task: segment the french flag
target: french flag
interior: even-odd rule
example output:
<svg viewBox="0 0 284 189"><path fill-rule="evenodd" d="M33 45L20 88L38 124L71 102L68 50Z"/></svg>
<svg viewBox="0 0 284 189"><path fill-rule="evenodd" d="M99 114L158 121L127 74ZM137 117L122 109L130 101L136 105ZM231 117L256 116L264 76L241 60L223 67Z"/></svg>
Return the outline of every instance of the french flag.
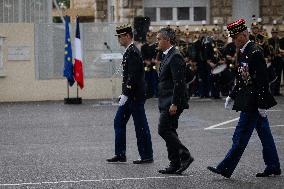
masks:
<svg viewBox="0 0 284 189"><path fill-rule="evenodd" d="M82 52L81 42L80 35L79 21L77 16L76 21L76 29L75 46L75 55L74 60L75 58L74 67L74 77L81 89L83 89L84 85L83 69Z"/></svg>

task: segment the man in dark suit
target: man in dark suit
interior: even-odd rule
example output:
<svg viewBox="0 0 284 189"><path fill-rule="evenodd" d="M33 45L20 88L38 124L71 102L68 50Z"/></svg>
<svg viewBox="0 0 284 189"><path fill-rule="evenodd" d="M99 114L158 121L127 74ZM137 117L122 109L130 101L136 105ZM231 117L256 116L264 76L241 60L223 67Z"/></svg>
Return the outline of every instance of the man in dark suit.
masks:
<svg viewBox="0 0 284 189"><path fill-rule="evenodd" d="M181 142L178 137L176 130L178 127L178 121L179 117L185 108L188 108L185 87L185 63L182 56L177 49L173 46L175 42L175 32L170 28L162 28L157 35L158 48L163 51L161 63L159 71L158 99L158 103L160 114L158 129L159 135L165 140L168 152L168 156L170 163L169 167L158 171L163 174L181 174L184 170L188 168L193 161L189 151Z"/></svg>
<svg viewBox="0 0 284 189"><path fill-rule="evenodd" d="M237 49L240 49L240 53L238 71L236 78L236 83L232 91L226 99L225 108L230 108L233 104L233 110L241 111L240 118L235 130L233 137L233 143L231 148L228 152L223 161L220 162L217 167L208 167L209 170L225 177L230 178L234 171L248 143L254 129L256 129L258 135L261 141L263 148L263 156L266 167L263 173L256 173L256 177L267 177L271 175L280 175L281 173L280 165L278 155L272 134L269 125L266 110L276 105L277 103L269 91L268 76L266 64L262 49L253 42L249 41L249 34L243 18L232 23L227 26L230 37L232 37Z"/></svg>
<svg viewBox="0 0 284 189"><path fill-rule="evenodd" d="M119 107L116 114L114 121L115 139L115 156L112 158L106 160L109 162L126 162L126 125L131 115L132 115L134 122L136 135L139 154L141 159L133 161L134 164L151 163L153 162L153 152L152 147L151 136L146 116L144 107L145 101L145 90L144 69L142 57L140 52L136 46L134 45L132 40L133 38L132 27L128 25L117 26L116 30L118 38L119 43L126 48L122 61L123 71L122 93L119 97Z"/></svg>

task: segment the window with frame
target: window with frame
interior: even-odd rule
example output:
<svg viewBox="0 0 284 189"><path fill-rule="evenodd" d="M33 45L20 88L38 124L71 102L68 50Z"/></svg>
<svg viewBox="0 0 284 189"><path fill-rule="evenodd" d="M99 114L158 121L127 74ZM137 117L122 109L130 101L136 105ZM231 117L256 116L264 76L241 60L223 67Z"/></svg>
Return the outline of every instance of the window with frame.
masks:
<svg viewBox="0 0 284 189"><path fill-rule="evenodd" d="M188 7L178 7L177 10L177 20L190 20L190 8Z"/></svg>
<svg viewBox="0 0 284 189"><path fill-rule="evenodd" d="M206 20L206 7L194 7L194 21L199 21Z"/></svg>
<svg viewBox="0 0 284 189"><path fill-rule="evenodd" d="M156 8L154 7L145 7L144 10L144 15L150 18L150 20L155 22L157 20L156 15Z"/></svg>
<svg viewBox="0 0 284 189"><path fill-rule="evenodd" d="M160 8L160 20L173 20L173 8L169 7L165 8Z"/></svg>

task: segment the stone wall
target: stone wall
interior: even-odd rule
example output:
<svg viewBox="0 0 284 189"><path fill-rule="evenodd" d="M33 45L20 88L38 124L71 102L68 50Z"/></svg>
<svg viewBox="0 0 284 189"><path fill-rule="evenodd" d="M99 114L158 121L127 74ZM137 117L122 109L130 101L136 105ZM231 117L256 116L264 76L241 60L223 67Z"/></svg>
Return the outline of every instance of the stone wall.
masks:
<svg viewBox="0 0 284 189"><path fill-rule="evenodd" d="M259 0L259 10L260 16L262 19L262 23L264 24L268 24L268 25L272 24L273 20L277 20L279 24L280 23L281 23L284 18L284 1L282 0ZM232 5L234 0L211 0L210 3L210 23L214 23L213 22L216 18L220 24L226 24L232 21L232 14L233 10L232 9ZM257 6L256 9L258 8Z"/></svg>
<svg viewBox="0 0 284 189"><path fill-rule="evenodd" d="M282 0L260 0L260 13L262 20L263 24L272 24L273 20L277 20L279 24L280 23L283 21L284 17L284 1Z"/></svg>
<svg viewBox="0 0 284 189"><path fill-rule="evenodd" d="M0 23L0 35L6 37L2 50L3 54L3 72L0 78L0 102L25 101L34 101L57 100L63 100L67 95L66 79L64 78L40 80L36 79L36 70L37 68L35 64L35 47L34 24L4 24ZM121 77L112 78L112 82L109 78L86 78L84 80L85 86L83 90L79 90L79 95L84 99L110 99L119 96L121 93ZM25 46L30 48L30 53L29 60L13 60L9 59L9 46ZM76 97L77 92L76 87L76 83L70 89L70 97ZM21 31L21 35L17 32L14 31Z"/></svg>
<svg viewBox="0 0 284 189"><path fill-rule="evenodd" d="M107 15L108 17L107 8L107 0L96 0L94 4L95 18L95 22L106 22L108 20Z"/></svg>
<svg viewBox="0 0 284 189"><path fill-rule="evenodd" d="M211 0L210 3L210 22L212 25L214 20L218 20L218 23L221 24L226 24L230 22L231 22L232 16L232 1L234 0Z"/></svg>
<svg viewBox="0 0 284 189"><path fill-rule="evenodd" d="M133 22L133 17L144 15L143 8L144 0L110 0L108 1L113 2L114 7L114 22ZM256 7L257 11L259 8L259 14L262 19L264 24L271 24L274 19L278 20L278 22L282 22L284 18L284 0L259 0L259 7ZM214 20L218 20L218 24L226 24L232 21L233 5L234 1L238 0L210 0L210 18L209 23L212 24ZM81 9L88 8L94 10L95 20L97 22L104 22L108 21L107 4L108 0L72 0L71 4L72 8L77 9Z"/></svg>
<svg viewBox="0 0 284 189"><path fill-rule="evenodd" d="M144 14L143 11L143 0L119 0L120 2L117 7L120 13L120 14L117 15L117 19L115 19L119 22L127 22L132 23L135 16L141 16Z"/></svg>
<svg viewBox="0 0 284 189"><path fill-rule="evenodd" d="M93 0L71 0L71 5L72 7L70 8L90 8L94 6L95 1Z"/></svg>

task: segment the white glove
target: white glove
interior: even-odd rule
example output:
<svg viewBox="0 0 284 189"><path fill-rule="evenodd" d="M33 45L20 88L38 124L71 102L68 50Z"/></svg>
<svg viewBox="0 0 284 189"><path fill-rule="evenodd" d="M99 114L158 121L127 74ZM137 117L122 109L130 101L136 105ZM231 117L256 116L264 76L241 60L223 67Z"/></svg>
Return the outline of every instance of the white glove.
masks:
<svg viewBox="0 0 284 189"><path fill-rule="evenodd" d="M228 96L226 99L225 104L225 109L232 109L232 108L234 101L231 97Z"/></svg>
<svg viewBox="0 0 284 189"><path fill-rule="evenodd" d="M122 95L119 96L119 106L123 106L126 102L128 99L128 97L122 94Z"/></svg>
<svg viewBox="0 0 284 189"><path fill-rule="evenodd" d="M261 116L262 117L266 117L267 115L267 111L264 109L258 109L259 113Z"/></svg>

